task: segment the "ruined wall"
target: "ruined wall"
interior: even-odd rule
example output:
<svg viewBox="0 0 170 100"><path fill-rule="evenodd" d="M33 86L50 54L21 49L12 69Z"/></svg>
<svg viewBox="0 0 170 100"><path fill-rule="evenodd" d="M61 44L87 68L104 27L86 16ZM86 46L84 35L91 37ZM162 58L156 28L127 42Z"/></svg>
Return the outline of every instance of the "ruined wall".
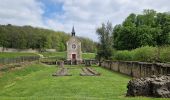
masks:
<svg viewBox="0 0 170 100"><path fill-rule="evenodd" d="M103 61L101 64L102 67L109 69L113 71L116 71L130 76L135 77L148 77L152 75L165 75L170 74L170 64L160 63L153 63L139 62L123 61Z"/></svg>
<svg viewBox="0 0 170 100"><path fill-rule="evenodd" d="M23 52L34 53L39 51L35 49L34 50L32 49L20 49L10 48L6 48L0 47L0 52Z"/></svg>

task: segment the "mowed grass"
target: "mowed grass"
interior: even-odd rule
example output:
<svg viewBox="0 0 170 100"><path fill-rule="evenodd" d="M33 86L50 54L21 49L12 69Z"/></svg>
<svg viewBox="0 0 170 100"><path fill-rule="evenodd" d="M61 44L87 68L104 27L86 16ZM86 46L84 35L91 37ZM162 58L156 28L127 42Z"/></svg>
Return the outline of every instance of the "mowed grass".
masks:
<svg viewBox="0 0 170 100"><path fill-rule="evenodd" d="M40 53L45 57L49 57L62 58L66 58L67 54L66 53L68 52L42 52L44 53ZM85 59L95 59L95 53L82 53L82 58Z"/></svg>
<svg viewBox="0 0 170 100"><path fill-rule="evenodd" d="M39 56L37 54L33 53L25 53L13 52L7 53L9 52L0 52L0 58L14 58L24 56Z"/></svg>
<svg viewBox="0 0 170 100"><path fill-rule="evenodd" d="M66 52L42 52L41 54L45 57L55 57L62 58L66 58Z"/></svg>
<svg viewBox="0 0 170 100"><path fill-rule="evenodd" d="M7 72L0 77L0 100L151 100L155 99L156 100L160 100L160 99L141 97L137 97L133 98L125 97L126 91L127 90L126 86L128 82L131 78L127 76L113 72L110 71L102 68L101 67L93 66L97 71L101 73L101 76L80 76L79 74L81 71L81 67L83 66L65 66L70 68L69 73L73 75L71 76L53 77L52 74L53 73L57 70L58 70L56 66L51 66L39 64L34 64L25 68L18 70Z"/></svg>

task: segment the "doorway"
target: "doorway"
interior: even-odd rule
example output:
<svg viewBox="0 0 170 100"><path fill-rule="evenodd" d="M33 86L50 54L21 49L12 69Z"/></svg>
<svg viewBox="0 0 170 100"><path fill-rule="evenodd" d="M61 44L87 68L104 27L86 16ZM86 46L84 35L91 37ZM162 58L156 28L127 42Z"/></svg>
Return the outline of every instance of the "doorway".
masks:
<svg viewBox="0 0 170 100"><path fill-rule="evenodd" d="M76 54L72 54L72 64L76 65Z"/></svg>
<svg viewBox="0 0 170 100"><path fill-rule="evenodd" d="M72 60L76 60L76 54L72 54Z"/></svg>

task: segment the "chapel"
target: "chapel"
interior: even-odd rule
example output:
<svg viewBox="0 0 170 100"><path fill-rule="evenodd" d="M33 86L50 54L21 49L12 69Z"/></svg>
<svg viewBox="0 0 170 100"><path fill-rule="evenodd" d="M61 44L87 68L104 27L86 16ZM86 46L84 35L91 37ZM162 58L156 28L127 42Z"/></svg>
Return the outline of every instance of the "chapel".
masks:
<svg viewBox="0 0 170 100"><path fill-rule="evenodd" d="M67 41L67 61L70 61L70 64L80 64L82 61L82 57L81 44L80 40L75 36L75 31L74 26L73 26L70 39Z"/></svg>

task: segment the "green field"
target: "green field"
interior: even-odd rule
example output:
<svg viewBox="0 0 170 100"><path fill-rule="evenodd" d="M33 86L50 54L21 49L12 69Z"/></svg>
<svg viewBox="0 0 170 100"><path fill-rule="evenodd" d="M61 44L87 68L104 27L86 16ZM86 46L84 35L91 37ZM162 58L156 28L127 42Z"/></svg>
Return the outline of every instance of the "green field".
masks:
<svg viewBox="0 0 170 100"><path fill-rule="evenodd" d="M14 58L24 56L39 56L37 54L33 53L23 53L13 52L9 53L5 52L0 52L0 58Z"/></svg>
<svg viewBox="0 0 170 100"><path fill-rule="evenodd" d="M52 74L53 73L57 70L56 66L51 66L39 64L32 64L34 65L29 65L29 66L19 70L14 70L9 72L5 72L4 74L0 76L0 100L154 100L160 100L160 99L141 97L130 98L125 97L126 91L127 90L126 86L128 82L130 79L130 77L119 74L96 66L92 67L94 68L103 75L99 76L79 76L80 71L81 73L81 67L83 66L66 66L72 68L68 71L73 75L71 76L53 77Z"/></svg>

